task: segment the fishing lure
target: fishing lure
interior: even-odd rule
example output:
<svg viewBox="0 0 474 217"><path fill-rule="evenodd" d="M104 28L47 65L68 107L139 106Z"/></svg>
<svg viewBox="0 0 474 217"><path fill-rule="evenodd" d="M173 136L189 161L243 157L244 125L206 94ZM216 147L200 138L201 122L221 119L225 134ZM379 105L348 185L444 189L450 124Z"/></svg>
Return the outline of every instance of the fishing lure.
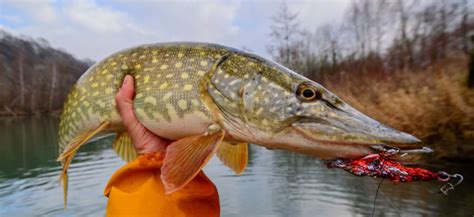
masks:
<svg viewBox="0 0 474 217"><path fill-rule="evenodd" d="M446 195L451 190L452 190L463 181L463 176L459 174L454 174L452 175L446 172L442 171L435 172L421 168L407 167L389 157L399 153L397 150L390 149L376 154L371 154L359 159L342 159L328 160L324 161L328 168L337 168L342 169L356 176L371 176L371 177L387 179L397 183L401 182L426 181L437 180L446 184L440 188L440 192Z"/></svg>

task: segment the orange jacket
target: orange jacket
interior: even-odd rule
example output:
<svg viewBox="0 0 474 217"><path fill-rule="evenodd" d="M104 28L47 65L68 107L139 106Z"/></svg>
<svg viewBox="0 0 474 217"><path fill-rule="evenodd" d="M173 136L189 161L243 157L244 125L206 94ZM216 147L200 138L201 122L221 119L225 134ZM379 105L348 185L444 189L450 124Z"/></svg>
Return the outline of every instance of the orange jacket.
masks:
<svg viewBox="0 0 474 217"><path fill-rule="evenodd" d="M169 195L165 195L163 185L160 178L160 169L163 161L164 153L151 153L144 155L122 167L113 174L106 187L104 193L109 199L106 212L106 216L149 216L172 217L184 216L191 217L218 217L220 210L218 193L215 186L205 175L202 171L189 183L182 189Z"/></svg>

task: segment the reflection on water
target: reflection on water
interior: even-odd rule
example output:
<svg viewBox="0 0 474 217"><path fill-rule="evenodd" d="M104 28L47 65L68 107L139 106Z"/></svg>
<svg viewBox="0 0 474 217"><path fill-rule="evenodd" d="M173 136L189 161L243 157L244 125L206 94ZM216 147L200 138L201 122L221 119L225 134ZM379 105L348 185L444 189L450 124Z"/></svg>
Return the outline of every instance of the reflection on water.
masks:
<svg viewBox="0 0 474 217"><path fill-rule="evenodd" d="M110 175L124 163L110 149L110 139L106 139L89 144L82 148L73 162L70 171L70 185L68 209L63 210L62 189L58 183L59 163L55 161L57 154L56 138L57 120L42 118L0 120L0 216L100 216L104 214L107 199L101 194ZM251 146L248 167L242 176L236 176L214 158L204 169L217 186L220 194L222 216L365 216L371 213L376 189L380 179L355 177L343 171L327 169L316 159L298 154L282 151L271 151L255 146ZM383 181L376 203L376 216L472 216L474 212L474 172L472 162L459 165L448 162L440 162L429 167L462 173L466 177L466 181L448 196L442 196L436 192L440 185L436 182L404 184L393 184L387 181Z"/></svg>

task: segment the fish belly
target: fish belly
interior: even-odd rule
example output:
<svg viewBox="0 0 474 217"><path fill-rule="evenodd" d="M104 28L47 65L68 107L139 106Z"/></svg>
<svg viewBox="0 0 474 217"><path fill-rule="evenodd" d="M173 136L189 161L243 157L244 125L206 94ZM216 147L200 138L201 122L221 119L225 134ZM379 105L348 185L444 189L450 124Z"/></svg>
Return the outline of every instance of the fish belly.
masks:
<svg viewBox="0 0 474 217"><path fill-rule="evenodd" d="M144 126L156 134L168 139L177 139L192 135L202 134L210 124L214 123L215 117L201 98L201 92L200 85L207 76L213 65L228 51L219 47L205 46L201 44L157 44L133 48L116 53L92 66L78 81L69 95L60 121L60 154L71 140L82 133L95 128L105 121L110 123L110 128L100 134L123 131L121 120L116 107L114 98L122 83L124 77L128 74L133 76L135 81L135 92L134 107L137 117Z"/></svg>
<svg viewBox="0 0 474 217"><path fill-rule="evenodd" d="M208 126L213 123L214 118L201 98L200 87L201 82L205 79L203 73L198 70L192 70L194 66L187 66L186 69L180 70L175 66L171 66L175 69L169 70L162 70L158 72L141 71L139 75L135 75L136 85L136 95L134 101L134 107L137 117L143 125L154 133L165 138L174 140L193 135L199 135L205 132Z"/></svg>

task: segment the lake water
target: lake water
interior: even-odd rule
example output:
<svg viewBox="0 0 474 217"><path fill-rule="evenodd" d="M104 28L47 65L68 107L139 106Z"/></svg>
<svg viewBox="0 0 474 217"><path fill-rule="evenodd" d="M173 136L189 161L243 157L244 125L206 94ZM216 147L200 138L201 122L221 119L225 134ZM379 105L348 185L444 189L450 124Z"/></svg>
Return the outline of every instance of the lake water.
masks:
<svg viewBox="0 0 474 217"><path fill-rule="evenodd" d="M70 171L70 184L68 210L63 210L62 189L58 184L59 163L55 161L57 154L57 120L44 118L0 120L0 216L103 216L107 201L103 194L103 189L112 173L124 164L115 154L111 148L111 139L105 139L91 143L81 148L73 162ZM279 216L366 216L371 214L376 190L380 180L367 177L357 177L340 170L328 169L318 160L314 158L284 151L269 150L253 145L250 149L248 167L242 176L236 176L215 158L205 167L205 172L215 183L219 192L221 203L221 217L240 216L256 216L260 217ZM472 162L455 163L444 161L438 161L423 167L460 173L465 176L465 181L447 196L436 193L441 184L435 181L404 184L393 184L386 180L382 183L375 206L375 216L474 216L474 166Z"/></svg>

